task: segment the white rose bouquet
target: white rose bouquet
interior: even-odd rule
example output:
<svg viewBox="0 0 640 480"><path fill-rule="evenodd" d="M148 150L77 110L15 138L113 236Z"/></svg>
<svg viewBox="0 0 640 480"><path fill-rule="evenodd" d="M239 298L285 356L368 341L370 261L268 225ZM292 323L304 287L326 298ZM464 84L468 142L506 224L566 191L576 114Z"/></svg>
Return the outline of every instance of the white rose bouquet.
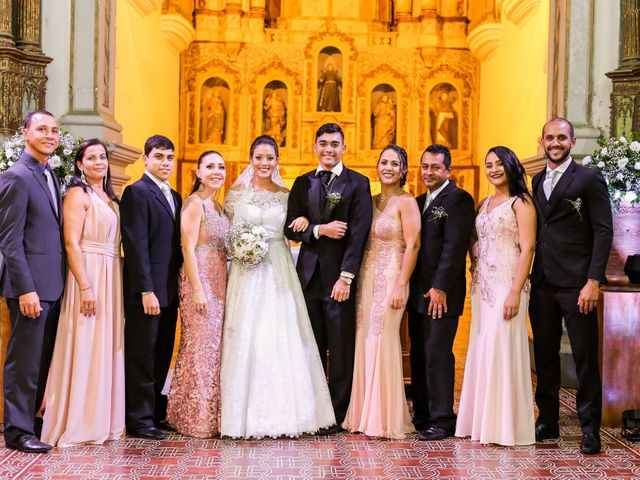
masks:
<svg viewBox="0 0 640 480"><path fill-rule="evenodd" d="M79 137L75 137L65 130L61 130L59 137L60 141L58 147L49 158L49 165L60 180L63 194L73 175L75 155L78 146L82 143L83 139ZM10 138L4 141L0 147L0 175L14 164L20 157L25 147L23 138L20 129Z"/></svg>
<svg viewBox="0 0 640 480"><path fill-rule="evenodd" d="M268 234L265 228L259 225L255 225L248 222L241 222L231 226L225 238L225 248L230 259L237 262L242 266L246 268L250 268L260 263L267 256L269 245Z"/></svg>
<svg viewBox="0 0 640 480"><path fill-rule="evenodd" d="M592 155L584 158L582 164L601 172L607 184L614 209L618 208L623 197L633 205L640 203L640 142L633 139L622 137L598 141L599 147Z"/></svg>

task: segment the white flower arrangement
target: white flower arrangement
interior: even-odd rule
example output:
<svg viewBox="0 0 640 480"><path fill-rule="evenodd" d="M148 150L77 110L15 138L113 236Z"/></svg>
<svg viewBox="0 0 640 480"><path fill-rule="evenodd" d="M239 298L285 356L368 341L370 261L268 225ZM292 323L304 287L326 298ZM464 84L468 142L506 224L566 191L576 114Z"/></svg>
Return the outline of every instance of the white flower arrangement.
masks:
<svg viewBox="0 0 640 480"><path fill-rule="evenodd" d="M268 234L266 230L263 226L252 224L248 222L241 222L231 226L225 238L225 248L230 259L238 263L245 268L250 268L255 266L265 259L269 248Z"/></svg>
<svg viewBox="0 0 640 480"><path fill-rule="evenodd" d="M326 200L327 200L329 207L330 210L332 210L341 202L342 198L341 194L338 192L331 192L328 187L327 185L323 184L325 191Z"/></svg>
<svg viewBox="0 0 640 480"><path fill-rule="evenodd" d="M437 206L432 209L431 214L431 219L429 220L435 221L439 219L444 219L448 217L448 214L445 209L441 206Z"/></svg>
<svg viewBox="0 0 640 480"><path fill-rule="evenodd" d="M66 130L61 130L59 136L59 145L49 158L49 165L54 172L58 177L60 181L62 192L64 193L73 176L75 156L78 146L82 143L83 139L79 137L75 137ZM0 175L8 169L19 159L25 147L24 143L24 139L19 129L13 136L6 140L0 147Z"/></svg>
<svg viewBox="0 0 640 480"><path fill-rule="evenodd" d="M581 209L582 205L582 200L579 196L578 198L574 200L568 199L564 199L571 204L573 210L579 215L580 221L582 221L582 213Z"/></svg>
<svg viewBox="0 0 640 480"><path fill-rule="evenodd" d="M599 147L592 155L584 158L582 164L601 172L607 184L614 210L618 208L623 198L633 204L640 204L640 142L634 139L630 140L622 136L598 141Z"/></svg>

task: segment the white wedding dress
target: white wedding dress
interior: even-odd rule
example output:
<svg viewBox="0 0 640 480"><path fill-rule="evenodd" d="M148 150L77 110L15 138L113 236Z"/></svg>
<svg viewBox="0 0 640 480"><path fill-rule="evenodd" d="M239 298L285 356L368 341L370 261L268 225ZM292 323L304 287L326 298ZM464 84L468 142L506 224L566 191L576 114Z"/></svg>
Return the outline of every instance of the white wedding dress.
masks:
<svg viewBox="0 0 640 480"><path fill-rule="evenodd" d="M224 208L234 225L242 221L264 226L270 238L269 250L266 258L256 266L248 268L232 262L228 280L222 348L221 379L221 436L253 438L302 435L335 424L335 417L325 376L292 257L283 235L283 228L286 217L288 192L256 191L246 188L228 192Z"/></svg>

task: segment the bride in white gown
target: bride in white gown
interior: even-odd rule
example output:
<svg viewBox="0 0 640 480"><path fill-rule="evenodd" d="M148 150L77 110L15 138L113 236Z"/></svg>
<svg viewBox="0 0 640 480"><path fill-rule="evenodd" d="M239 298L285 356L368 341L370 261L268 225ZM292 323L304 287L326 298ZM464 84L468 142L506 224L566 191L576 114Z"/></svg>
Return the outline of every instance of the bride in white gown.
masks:
<svg viewBox="0 0 640 480"><path fill-rule="evenodd" d="M232 260L228 281L222 348L221 379L221 436L252 438L302 435L336 424L328 387L293 260L283 235L283 228L286 217L288 192L277 172L278 146L270 136L262 136L253 141L250 152L250 165L236 182L225 198L225 210L233 225L244 222L264 227L269 236L269 249L265 260L252 267L245 267Z"/></svg>

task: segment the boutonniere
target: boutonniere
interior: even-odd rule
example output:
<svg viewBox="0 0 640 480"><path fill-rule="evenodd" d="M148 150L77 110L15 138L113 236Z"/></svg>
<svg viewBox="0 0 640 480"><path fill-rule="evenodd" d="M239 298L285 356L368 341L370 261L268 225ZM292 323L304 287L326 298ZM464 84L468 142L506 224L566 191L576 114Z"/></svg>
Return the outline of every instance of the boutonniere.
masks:
<svg viewBox="0 0 640 480"><path fill-rule="evenodd" d="M431 218L430 220L434 221L440 219L444 219L448 217L448 214L445 209L441 206L437 206L432 209L431 214Z"/></svg>
<svg viewBox="0 0 640 480"><path fill-rule="evenodd" d="M340 193L336 192L330 192L330 191L328 186L323 184L323 185L325 192L326 199L329 205L329 208L332 210L339 204L342 199L342 197Z"/></svg>
<svg viewBox="0 0 640 480"><path fill-rule="evenodd" d="M582 214L581 210L582 204L582 200L579 196L577 199L573 200L569 199L565 199L566 201L570 203L574 211L579 215L580 219L581 222L582 220Z"/></svg>

